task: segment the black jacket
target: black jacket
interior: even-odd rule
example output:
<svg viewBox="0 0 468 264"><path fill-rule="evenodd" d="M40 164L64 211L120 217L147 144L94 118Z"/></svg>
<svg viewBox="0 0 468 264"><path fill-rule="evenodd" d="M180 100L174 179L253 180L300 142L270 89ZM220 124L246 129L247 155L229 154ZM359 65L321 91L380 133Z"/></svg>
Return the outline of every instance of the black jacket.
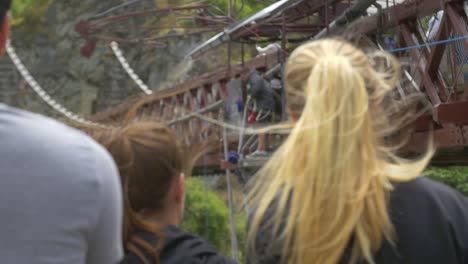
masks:
<svg viewBox="0 0 468 264"><path fill-rule="evenodd" d="M275 101L272 91L267 82L257 71L253 71L250 75L248 79L248 84L250 87L248 93L251 97L256 103L259 110L269 111L274 112L276 108Z"/></svg>
<svg viewBox="0 0 468 264"><path fill-rule="evenodd" d="M426 178L419 178L408 182L395 185L395 189L390 196L389 212L396 232L396 248L385 242L379 251L375 254L374 259L377 264L446 264L468 264L468 198L444 185ZM271 227L264 226L256 240L256 253L248 252L247 259L256 259L248 263L262 264L266 263L271 264L280 263L281 242L272 239L268 231ZM346 251L340 264L348 264L350 252Z"/></svg>
<svg viewBox="0 0 468 264"><path fill-rule="evenodd" d="M203 239L182 231L178 228L174 226L167 226L164 230L164 245L160 255L160 263L163 264L235 264L236 262L226 257L219 255L214 248L205 241ZM127 254L121 264L143 264L144 262L134 254L128 251ZM138 235L146 241L152 244L156 243L155 237L151 234L147 232L142 232ZM140 248L140 250L145 251Z"/></svg>

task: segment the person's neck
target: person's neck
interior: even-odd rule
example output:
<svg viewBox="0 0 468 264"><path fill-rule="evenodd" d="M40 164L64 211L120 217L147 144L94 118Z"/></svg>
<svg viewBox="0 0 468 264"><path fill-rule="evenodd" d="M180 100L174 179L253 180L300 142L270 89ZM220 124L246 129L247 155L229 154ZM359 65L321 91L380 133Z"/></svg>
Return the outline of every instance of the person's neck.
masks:
<svg viewBox="0 0 468 264"><path fill-rule="evenodd" d="M175 210L164 210L166 211L158 212L144 212L143 215L144 218L159 225L166 226L166 225L179 226L180 222L180 220L178 216L174 211Z"/></svg>

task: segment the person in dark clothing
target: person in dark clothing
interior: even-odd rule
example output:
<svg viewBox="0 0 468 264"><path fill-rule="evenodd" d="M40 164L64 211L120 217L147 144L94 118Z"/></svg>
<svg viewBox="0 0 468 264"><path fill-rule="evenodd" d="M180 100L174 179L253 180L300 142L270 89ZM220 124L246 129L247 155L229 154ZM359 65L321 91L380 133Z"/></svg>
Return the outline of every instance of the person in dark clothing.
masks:
<svg viewBox="0 0 468 264"><path fill-rule="evenodd" d="M395 189L390 195L388 210L394 227L397 239L393 244L387 241L375 252L374 261L378 264L415 263L433 264L446 263L463 264L468 263L468 198L446 186L425 177L421 177L408 182L395 184ZM265 221L256 237L255 252L250 251L247 255L247 264L270 264L281 263L281 255L282 245L280 241L273 239L271 230L273 229L271 222ZM351 247L347 246L339 263L348 264L351 256ZM273 217L274 205L269 210L267 218ZM249 226L256 211L249 215Z"/></svg>
<svg viewBox="0 0 468 264"><path fill-rule="evenodd" d="M249 74L247 85L248 89L247 91L248 93L254 101L256 105L257 112L263 111L271 114L265 114L269 116L274 112L276 107L275 104L275 100L271 89L270 88L268 83L262 76L258 71L254 71Z"/></svg>
<svg viewBox="0 0 468 264"><path fill-rule="evenodd" d="M435 182L427 178L418 178L408 182L395 184L395 189L390 195L389 211L396 234L395 247L387 241L375 255L376 263L422 263L426 264L447 263L468 263L468 198L441 183Z"/></svg>
<svg viewBox="0 0 468 264"><path fill-rule="evenodd" d="M272 91L268 83L262 76L257 70L250 72L247 78L247 92L249 97L253 100L255 105L253 113L254 118L256 123L271 123L274 118L276 108L275 99ZM257 150L253 153L248 156L250 157L265 157L268 155L266 147L267 134L262 133L258 135L258 145Z"/></svg>
<svg viewBox="0 0 468 264"><path fill-rule="evenodd" d="M96 128L90 132L96 140L106 147L116 162L119 168L124 199L123 245L125 250L126 256L122 263L129 264L149 264L153 263L168 264L177 263L224 264L232 264L236 262L218 254L215 249L202 239L184 232L178 228L184 213L185 196L184 175L190 172L192 162L198 158L195 154L192 161L185 157L191 157L190 152L185 156L181 146L174 133L165 125L153 122L135 122L119 128L105 129Z"/></svg>
<svg viewBox="0 0 468 264"><path fill-rule="evenodd" d="M281 80L280 76L276 75L270 80L270 87L272 91L273 96L275 100L275 117L276 117L274 121L281 121L283 118L285 111L284 112L285 102L285 96L283 90L282 80Z"/></svg>
<svg viewBox="0 0 468 264"><path fill-rule="evenodd" d="M326 264L369 263L385 264L403 263L428 264L437 263L468 264L468 199L449 187L420 176L433 156L434 150L431 143L419 159L405 159L397 155L398 149L388 145L387 138L402 130L397 124L408 124L408 118L414 118L417 108L398 107L394 106L400 102L391 95L399 79L400 65L394 57L384 52L376 52L368 55L347 42L336 39L323 39L307 43L297 48L288 59L284 76L287 99L287 109L291 122L289 135L283 144L272 156L251 182L249 208L254 208L249 214L246 260L250 263Z"/></svg>
<svg viewBox="0 0 468 264"><path fill-rule="evenodd" d="M234 261L219 255L216 250L202 239L188 233L184 232L175 226L170 225L163 228L163 236L164 246L160 255L160 263L171 264L185 263L192 264L235 264ZM145 264L138 255L132 252L129 252L121 264ZM139 232L137 236L152 245L158 244L155 238L151 233L145 232ZM151 259L151 255L146 255L147 259ZM140 246L141 251L145 250Z"/></svg>

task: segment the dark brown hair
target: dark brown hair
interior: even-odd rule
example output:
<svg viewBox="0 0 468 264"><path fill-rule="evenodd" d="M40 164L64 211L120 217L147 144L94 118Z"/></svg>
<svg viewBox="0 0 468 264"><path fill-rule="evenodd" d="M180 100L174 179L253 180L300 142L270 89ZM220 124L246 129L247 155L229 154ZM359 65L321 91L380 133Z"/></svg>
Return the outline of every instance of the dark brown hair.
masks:
<svg viewBox="0 0 468 264"><path fill-rule="evenodd" d="M188 170L188 164L184 158L181 146L173 132L167 126L153 122L135 122L119 128L115 128L95 130L92 135L96 140L106 147L113 157L119 169L124 198L123 246L126 251L134 253L145 263L159 263L159 255L162 245L162 236L161 227L147 221L141 217L141 211L156 212L164 209L167 194L173 181L177 175ZM157 245L152 245L135 235L139 231L146 231L152 233L157 239ZM147 259L141 249L151 254L152 260Z"/></svg>

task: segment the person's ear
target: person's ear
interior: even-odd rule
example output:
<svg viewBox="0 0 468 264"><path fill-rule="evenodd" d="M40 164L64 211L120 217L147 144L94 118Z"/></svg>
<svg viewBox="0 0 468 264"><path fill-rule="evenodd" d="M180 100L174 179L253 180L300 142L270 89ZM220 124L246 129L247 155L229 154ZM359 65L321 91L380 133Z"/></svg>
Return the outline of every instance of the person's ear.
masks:
<svg viewBox="0 0 468 264"><path fill-rule="evenodd" d="M291 110L288 106L287 111L287 112L291 121L293 122L297 122L299 120L300 116L300 114L296 113L298 112Z"/></svg>
<svg viewBox="0 0 468 264"><path fill-rule="evenodd" d="M182 173L176 177L174 195L175 200L177 203L181 203L184 201L185 191L185 186L184 181L185 183L185 177L184 173Z"/></svg>
<svg viewBox="0 0 468 264"><path fill-rule="evenodd" d="M4 54L7 43L9 38L11 21L10 20L10 13L8 12L4 17L2 23L0 27L0 56L2 56Z"/></svg>
<svg viewBox="0 0 468 264"><path fill-rule="evenodd" d="M380 98L378 98L373 100L372 99L371 107L372 107L371 109L372 113L376 113L378 110L379 106L381 102Z"/></svg>

